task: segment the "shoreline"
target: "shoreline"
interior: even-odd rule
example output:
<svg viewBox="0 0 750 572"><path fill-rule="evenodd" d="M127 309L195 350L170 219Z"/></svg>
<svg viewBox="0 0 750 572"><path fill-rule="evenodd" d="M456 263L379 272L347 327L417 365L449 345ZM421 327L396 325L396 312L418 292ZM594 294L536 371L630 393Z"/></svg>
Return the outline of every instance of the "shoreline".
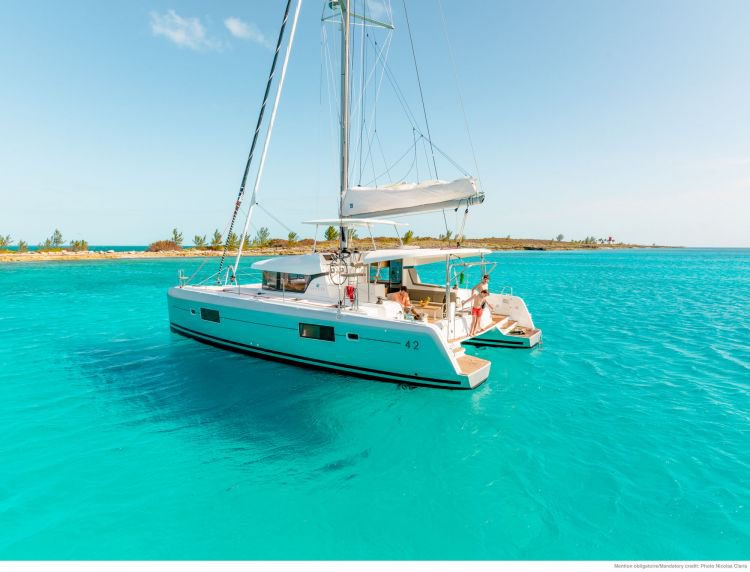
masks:
<svg viewBox="0 0 750 572"><path fill-rule="evenodd" d="M179 250L153 252L145 251L124 251L106 250L80 251L64 250L51 252L47 251L31 251L20 253L13 251L0 251L0 263L47 262L51 261L66 262L99 260L180 258L209 257L221 257L222 250L200 249L186 247ZM679 248L682 247L629 244L587 244L572 242L562 242L532 239L466 239L461 245L465 247L487 248L495 252L506 251L570 251L603 250ZM312 244L299 244L291 246L252 247L242 252L246 256L277 256L310 253ZM444 241L425 239L417 239L407 244L404 248L442 248L447 246ZM376 240L379 248L398 248L400 244L394 239ZM335 242L318 242L318 250L322 252L335 248ZM368 251L371 245L369 241L360 240L354 245ZM237 250L227 252L227 258L237 256Z"/></svg>

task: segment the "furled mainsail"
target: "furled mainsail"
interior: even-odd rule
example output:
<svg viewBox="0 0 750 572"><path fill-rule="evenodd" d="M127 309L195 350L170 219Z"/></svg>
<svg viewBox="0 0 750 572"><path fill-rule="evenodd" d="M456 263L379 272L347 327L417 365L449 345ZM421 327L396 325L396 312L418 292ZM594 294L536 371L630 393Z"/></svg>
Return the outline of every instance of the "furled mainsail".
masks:
<svg viewBox="0 0 750 572"><path fill-rule="evenodd" d="M477 189L476 180L470 176L449 182L438 180L426 181L418 183L402 183L381 187L353 187L344 194L342 217L365 217L430 212L478 204L484 202L484 193Z"/></svg>

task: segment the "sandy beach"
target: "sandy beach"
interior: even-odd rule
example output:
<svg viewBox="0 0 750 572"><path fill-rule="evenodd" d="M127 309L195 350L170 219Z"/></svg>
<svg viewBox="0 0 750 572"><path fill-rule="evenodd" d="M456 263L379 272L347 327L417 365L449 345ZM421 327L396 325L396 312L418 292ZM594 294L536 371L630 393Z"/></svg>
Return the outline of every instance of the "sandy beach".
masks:
<svg viewBox="0 0 750 572"><path fill-rule="evenodd" d="M133 250L129 251L101 250L74 251L70 250L16 252L10 250L0 251L0 263L55 261L62 262L113 259L140 259L194 257L218 257L222 255L222 250L202 249L187 246L181 249L155 252ZM532 239L486 238L482 239L465 239L461 246L487 248L494 251L515 250L594 250L648 248L662 248L664 247L621 243L613 244L585 244L581 242ZM311 249L311 241L306 240L294 245L277 245L265 247L253 247L243 251L246 256L275 256L308 253ZM448 246L447 242L434 239L413 239L406 247L417 248L439 248ZM376 238L377 248L398 248L398 243L394 238ZM325 251L335 247L334 242L322 241L317 246L318 250ZM357 240L355 246L362 249L371 249L371 242L367 240ZM237 251L229 251L228 256L235 256Z"/></svg>

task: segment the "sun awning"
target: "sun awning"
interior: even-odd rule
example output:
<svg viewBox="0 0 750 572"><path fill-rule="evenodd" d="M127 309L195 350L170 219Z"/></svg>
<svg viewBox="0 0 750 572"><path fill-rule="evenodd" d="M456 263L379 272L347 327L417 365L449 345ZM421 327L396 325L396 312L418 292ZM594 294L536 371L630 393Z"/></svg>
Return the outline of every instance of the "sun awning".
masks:
<svg viewBox="0 0 750 572"><path fill-rule="evenodd" d="M368 264L392 260L404 259L404 265L418 265L441 261L445 261L447 257L454 258L465 258L478 256L492 252L491 250L483 248L430 248L426 249L412 248L400 248L398 249L390 249L378 250L366 253L363 258L363 263Z"/></svg>

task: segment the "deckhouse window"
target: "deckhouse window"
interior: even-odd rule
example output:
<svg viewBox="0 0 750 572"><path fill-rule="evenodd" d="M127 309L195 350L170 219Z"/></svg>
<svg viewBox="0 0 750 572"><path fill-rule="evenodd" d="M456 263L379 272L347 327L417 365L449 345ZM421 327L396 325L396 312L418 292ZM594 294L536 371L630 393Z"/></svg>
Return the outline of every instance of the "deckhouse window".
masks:
<svg viewBox="0 0 750 572"><path fill-rule="evenodd" d="M296 274L282 273L281 278L283 290L293 292L305 292L307 286L311 277L300 274Z"/></svg>
<svg viewBox="0 0 750 572"><path fill-rule="evenodd" d="M290 292L296 292L301 293L305 292L308 285L311 279L309 275L263 271L263 289Z"/></svg>
<svg viewBox="0 0 750 572"><path fill-rule="evenodd" d="M263 271L263 279L262 283L263 289L272 290L279 290L280 288L279 273L277 272Z"/></svg>
<svg viewBox="0 0 750 572"><path fill-rule="evenodd" d="M371 283L384 284L390 292L400 288L403 280L403 260L399 259L393 260L376 262L370 265L369 278Z"/></svg>
<svg viewBox="0 0 750 572"><path fill-rule="evenodd" d="M314 324L299 323L299 333L300 337L328 341L335 341L335 334L333 326L329 326Z"/></svg>

